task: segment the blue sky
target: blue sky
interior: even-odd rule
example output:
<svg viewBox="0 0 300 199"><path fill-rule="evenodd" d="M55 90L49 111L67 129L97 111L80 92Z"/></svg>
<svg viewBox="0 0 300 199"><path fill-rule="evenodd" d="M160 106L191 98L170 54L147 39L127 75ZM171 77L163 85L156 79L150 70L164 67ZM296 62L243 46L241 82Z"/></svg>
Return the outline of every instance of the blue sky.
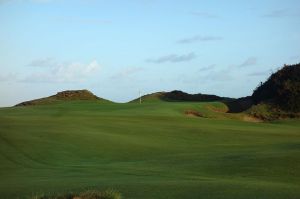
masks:
<svg viewBox="0 0 300 199"><path fill-rule="evenodd" d="M209 1L193 0L41 0L0 0L0 106L10 106L22 101L52 95L59 91L73 89L89 89L97 95L118 102L125 102L138 96L140 89L144 94L159 91L181 90L192 93L205 93L231 97L249 96L257 85L284 64L300 63L300 0L256 0L250 1L230 0L226 1L214 0Z"/></svg>

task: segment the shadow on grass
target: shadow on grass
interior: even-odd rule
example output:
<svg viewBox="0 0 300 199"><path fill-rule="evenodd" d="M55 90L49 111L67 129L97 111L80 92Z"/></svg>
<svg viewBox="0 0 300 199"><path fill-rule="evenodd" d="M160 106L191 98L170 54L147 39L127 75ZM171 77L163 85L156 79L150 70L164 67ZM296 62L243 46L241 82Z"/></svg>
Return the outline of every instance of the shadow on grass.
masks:
<svg viewBox="0 0 300 199"><path fill-rule="evenodd" d="M89 190L87 191L86 191L78 193L73 193L56 194L46 195L42 194L31 197L28 199L120 199L122 198L120 192L113 190L100 191L94 190Z"/></svg>
<svg viewBox="0 0 300 199"><path fill-rule="evenodd" d="M228 113L239 113L247 110L253 106L251 105L255 105L254 104L253 100L251 96L247 96L249 97L245 97L234 100L227 100L222 102L227 105L228 109Z"/></svg>

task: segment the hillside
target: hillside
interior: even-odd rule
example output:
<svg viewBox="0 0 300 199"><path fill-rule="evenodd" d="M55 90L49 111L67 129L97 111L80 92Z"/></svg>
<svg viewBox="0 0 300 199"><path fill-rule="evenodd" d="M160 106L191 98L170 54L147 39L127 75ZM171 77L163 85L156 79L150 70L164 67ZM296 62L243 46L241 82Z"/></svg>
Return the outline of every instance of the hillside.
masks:
<svg viewBox="0 0 300 199"><path fill-rule="evenodd" d="M63 91L51 96L43 98L33 100L20 103L15 106L23 106L40 105L44 105L51 104L57 102L69 101L84 100L106 101L109 101L98 97L91 92L87 90L69 90L67 91Z"/></svg>
<svg viewBox="0 0 300 199"><path fill-rule="evenodd" d="M260 84L254 91L251 97L254 104L247 112L255 117L267 120L271 120L283 118L289 118L300 117L300 64L293 65L286 65L282 68L276 72L271 75L265 82Z"/></svg>
<svg viewBox="0 0 300 199"><path fill-rule="evenodd" d="M256 105L263 102L272 104L279 107L281 109L287 111L296 112L300 112L300 64L296 64L294 65L286 65L281 69L274 73L268 78L266 82L262 83L254 90L252 97Z"/></svg>
<svg viewBox="0 0 300 199"><path fill-rule="evenodd" d="M231 100L223 101L228 107L228 112L232 113L236 113L245 112L257 118L264 120L272 120L284 118L289 118L300 117L300 64L296 64L294 65L286 65L273 74L263 83L263 82L256 88L251 96L243 97L235 100Z"/></svg>
<svg viewBox="0 0 300 199"><path fill-rule="evenodd" d="M182 91L174 90L175 91L167 92L158 92L142 96L142 101L145 102L155 102L159 101L172 102L206 102L219 101L228 100L231 98L226 98L215 95L204 94L198 93L200 94L190 94ZM139 100L139 98L136 99L131 102L138 102Z"/></svg>

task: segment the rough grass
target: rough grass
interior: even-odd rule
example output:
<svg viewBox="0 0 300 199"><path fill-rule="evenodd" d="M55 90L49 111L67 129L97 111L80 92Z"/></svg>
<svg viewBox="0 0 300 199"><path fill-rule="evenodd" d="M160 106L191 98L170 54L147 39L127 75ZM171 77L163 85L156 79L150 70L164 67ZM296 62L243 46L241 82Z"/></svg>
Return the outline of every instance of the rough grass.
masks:
<svg viewBox="0 0 300 199"><path fill-rule="evenodd" d="M240 118L244 115L223 113L207 108L213 106L217 110L225 108L223 103L148 103L140 104L136 103L122 104L73 101L46 106L20 107L0 109L0 188L1 199L22 199L35 193L63 193L67 190L79 190L83 187L87 187L97 190L105 190L111 188L119 190L124 198L133 199L181 199L185 198L226 199L261 199L265 198L286 199L300 199L300 120L290 120L262 123L243 122ZM184 114L185 110L195 110L206 117L188 117Z"/></svg>
<svg viewBox="0 0 300 199"><path fill-rule="evenodd" d="M88 190L80 193L73 193L55 194L41 194L28 198L31 199L120 199L122 198L120 192L113 190L108 190L101 192L102 191L92 190Z"/></svg>
<svg viewBox="0 0 300 199"><path fill-rule="evenodd" d="M91 92L87 90L69 90L67 91L63 91L51 96L43 98L33 100L20 103L15 106L25 106L44 105L49 105L57 103L63 103L67 101L77 101L82 100L100 102L105 103L110 102L110 101L98 97Z"/></svg>
<svg viewBox="0 0 300 199"><path fill-rule="evenodd" d="M300 113L291 112L285 111L271 104L266 103L262 103L253 106L248 110L245 112L252 116L261 120L267 121L271 121L275 120L291 118L300 118Z"/></svg>

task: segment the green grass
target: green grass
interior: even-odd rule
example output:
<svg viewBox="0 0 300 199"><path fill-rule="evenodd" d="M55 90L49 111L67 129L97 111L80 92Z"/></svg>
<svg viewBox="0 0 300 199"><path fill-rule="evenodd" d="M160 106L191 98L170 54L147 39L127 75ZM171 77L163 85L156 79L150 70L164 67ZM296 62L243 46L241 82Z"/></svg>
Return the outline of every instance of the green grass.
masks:
<svg viewBox="0 0 300 199"><path fill-rule="evenodd" d="M121 194L117 191L113 190L100 191L94 190L87 190L79 193L69 192L70 193L58 194L47 194L49 195L41 194L32 196L30 199L120 199L122 198Z"/></svg>
<svg viewBox="0 0 300 199"><path fill-rule="evenodd" d="M136 103L121 104L89 102L74 102L41 106L5 108L0 109L0 198L24 198L40 193L62 193L81 190L87 188L91 189L104 190L113 188L120 191L124 199L190 199L194 198L215 199L300 199L300 120L291 120L263 123L242 122L243 114L228 114L221 112L227 108L222 103L177 103L157 102L140 104ZM188 117L184 114L184 110L196 110L206 117Z"/></svg>

